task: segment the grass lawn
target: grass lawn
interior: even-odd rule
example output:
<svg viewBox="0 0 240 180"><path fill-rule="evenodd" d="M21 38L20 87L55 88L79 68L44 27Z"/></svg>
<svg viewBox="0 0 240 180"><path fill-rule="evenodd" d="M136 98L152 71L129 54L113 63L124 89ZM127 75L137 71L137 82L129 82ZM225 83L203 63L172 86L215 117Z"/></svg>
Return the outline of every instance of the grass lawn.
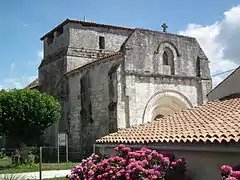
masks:
<svg viewBox="0 0 240 180"><path fill-rule="evenodd" d="M11 162L11 159L7 157L8 158L0 159L0 174L12 173L16 173L29 172L39 171L39 165L37 164L27 165L23 165L13 166ZM49 163L45 163L47 164L42 164L42 169L43 171L50 170L63 170L72 169L77 163L55 163L51 164Z"/></svg>

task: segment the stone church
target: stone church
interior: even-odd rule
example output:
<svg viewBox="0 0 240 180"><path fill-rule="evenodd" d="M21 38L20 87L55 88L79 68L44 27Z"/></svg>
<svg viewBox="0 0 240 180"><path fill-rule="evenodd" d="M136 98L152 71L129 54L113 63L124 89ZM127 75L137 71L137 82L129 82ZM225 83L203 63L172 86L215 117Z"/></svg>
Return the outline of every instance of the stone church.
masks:
<svg viewBox="0 0 240 180"><path fill-rule="evenodd" d="M44 45L44 58L39 67L39 73L38 78L27 87L31 89L36 88L43 92L46 92L56 97L61 102L62 108L62 117L59 122L50 127L45 139L49 146L55 146L57 143L57 134L63 132L69 133L69 146L82 154L87 154L92 151L95 140L110 133L115 132L119 129L141 124L179 111L199 105L207 101L206 95L212 88L208 59L195 38L168 33L166 24L163 24L163 32L144 29L123 27L76 20L67 19L41 38Z"/></svg>

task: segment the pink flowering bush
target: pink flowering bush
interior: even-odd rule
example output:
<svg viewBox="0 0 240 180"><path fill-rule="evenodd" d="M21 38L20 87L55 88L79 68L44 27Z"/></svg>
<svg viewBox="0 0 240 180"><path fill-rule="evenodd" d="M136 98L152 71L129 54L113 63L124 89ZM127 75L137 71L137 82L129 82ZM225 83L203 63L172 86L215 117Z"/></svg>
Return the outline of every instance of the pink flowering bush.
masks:
<svg viewBox="0 0 240 180"><path fill-rule="evenodd" d="M186 180L185 173L186 169L185 165L186 163L184 158L181 158L174 161L173 157L161 154L154 150L143 148L139 150L133 151L130 148L123 145L120 145L114 149L117 151L117 155L109 158L105 158L100 155L94 154L85 160L83 160L80 164L76 166L72 169L71 173L66 176L68 180L81 180L85 179L94 180L109 180L113 179L120 180L140 180L138 179L147 180Z"/></svg>
<svg viewBox="0 0 240 180"><path fill-rule="evenodd" d="M221 165L221 170L222 180L240 180L240 168L239 164L238 166L230 167L232 166L223 165L222 167Z"/></svg>

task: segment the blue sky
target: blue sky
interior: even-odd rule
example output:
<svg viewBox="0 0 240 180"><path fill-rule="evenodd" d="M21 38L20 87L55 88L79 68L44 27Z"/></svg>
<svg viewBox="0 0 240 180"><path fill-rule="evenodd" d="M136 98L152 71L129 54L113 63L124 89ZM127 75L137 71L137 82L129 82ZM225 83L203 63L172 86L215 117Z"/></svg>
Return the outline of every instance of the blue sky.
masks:
<svg viewBox="0 0 240 180"><path fill-rule="evenodd" d="M87 20L100 23L122 25L122 26L146 28L160 30L161 22L166 22L169 27L168 31L172 33L179 33L199 36L198 32L207 30L203 28L211 28L215 24L222 21L227 17L223 14L240 4L239 0L203 0L199 1L185 0L180 1L172 0L165 1L161 0L123 0L119 1L109 0L70 0L66 1L48 0L35 1L31 0L1 0L0 12L2 24L0 29L1 49L0 84L0 88L11 88L15 87L19 88L24 86L37 75L37 68L41 59L42 45L40 37L67 18L82 19L86 16ZM229 59L236 64L227 66L230 68L239 63ZM213 71L219 73L219 69ZM228 57L220 57L224 59Z"/></svg>

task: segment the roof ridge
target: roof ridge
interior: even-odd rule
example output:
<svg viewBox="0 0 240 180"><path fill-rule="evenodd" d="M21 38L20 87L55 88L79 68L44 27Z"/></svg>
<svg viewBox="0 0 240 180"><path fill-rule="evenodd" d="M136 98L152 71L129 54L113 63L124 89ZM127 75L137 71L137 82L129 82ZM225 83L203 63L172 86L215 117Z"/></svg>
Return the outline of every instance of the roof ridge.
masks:
<svg viewBox="0 0 240 180"><path fill-rule="evenodd" d="M41 40L45 40L43 39L45 38L50 34L54 32L61 27L69 23L78 23L84 25L82 26L87 25L94 25L96 26L107 27L120 29L127 30L134 30L135 28L126 27L122 26L113 25L100 23L92 22L79 20L67 18L68 19L66 19L61 23L54 28L48 32L43 36L39 39Z"/></svg>
<svg viewBox="0 0 240 180"><path fill-rule="evenodd" d="M173 36L175 36L187 38L195 40L197 39L194 37L186 36L184 35L171 33L167 32L168 33L160 31L151 29L139 28L135 28L136 30L145 31L149 31L154 33L167 34Z"/></svg>
<svg viewBox="0 0 240 180"><path fill-rule="evenodd" d="M83 25L91 25L105 27L115 28L125 30L132 30L149 31L157 33L166 34L176 36L183 37L193 39L197 40L196 39L196 38L188 36L180 35L182 34L167 33L156 30L144 28L136 27L129 27L117 25L113 25L109 24L99 23L87 21L79 20L71 18L67 18L61 23L41 37L40 39L43 40L50 34L54 32L61 27L68 23L78 23Z"/></svg>

